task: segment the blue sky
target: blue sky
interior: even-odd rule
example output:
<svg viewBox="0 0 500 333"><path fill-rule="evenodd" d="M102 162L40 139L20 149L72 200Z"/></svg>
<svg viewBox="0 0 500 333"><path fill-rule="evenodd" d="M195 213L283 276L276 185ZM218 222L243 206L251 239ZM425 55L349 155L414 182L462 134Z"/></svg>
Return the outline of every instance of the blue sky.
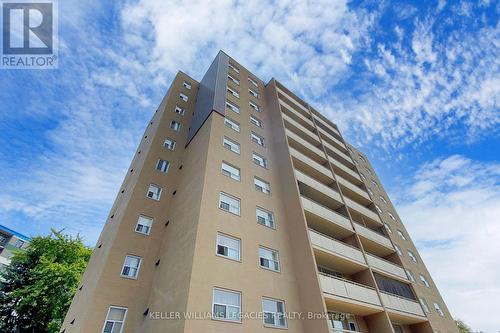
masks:
<svg viewBox="0 0 500 333"><path fill-rule="evenodd" d="M496 333L500 328L498 300L500 296L500 246L500 139L500 50L499 3L494 1L324 1L310 2L287 0L266 3L229 1L68 1L59 1L59 70L0 71L0 223L29 235L49 233L50 228L63 229L72 234L80 233L89 245L94 245L147 122L156 108L178 69L199 80L220 48L265 80L275 77L336 122L347 139L368 154L426 262L452 313L468 322L477 330Z"/></svg>

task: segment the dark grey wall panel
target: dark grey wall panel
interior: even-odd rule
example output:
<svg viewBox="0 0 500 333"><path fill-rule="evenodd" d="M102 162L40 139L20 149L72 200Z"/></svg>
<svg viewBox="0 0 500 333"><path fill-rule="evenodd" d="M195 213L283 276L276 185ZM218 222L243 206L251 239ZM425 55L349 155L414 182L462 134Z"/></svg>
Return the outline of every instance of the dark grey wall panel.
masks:
<svg viewBox="0 0 500 333"><path fill-rule="evenodd" d="M225 115L225 106L227 83L229 57L224 53L220 51L201 80L197 97L195 109L195 113L193 117L188 135L187 145L189 143L200 128L213 111L220 113L221 115Z"/></svg>

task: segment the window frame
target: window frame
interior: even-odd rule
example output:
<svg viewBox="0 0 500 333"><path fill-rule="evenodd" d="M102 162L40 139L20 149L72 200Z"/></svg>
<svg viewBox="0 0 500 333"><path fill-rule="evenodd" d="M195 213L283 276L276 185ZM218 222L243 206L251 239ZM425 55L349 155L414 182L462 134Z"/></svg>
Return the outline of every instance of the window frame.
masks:
<svg viewBox="0 0 500 333"><path fill-rule="evenodd" d="M412 251L408 250L407 249L407 254L408 256L413 262L418 263L418 261L415 255Z"/></svg>
<svg viewBox="0 0 500 333"><path fill-rule="evenodd" d="M439 316L444 317L445 317L445 314L441 307L438 303L434 302L433 301L434 308L436 312Z"/></svg>
<svg viewBox="0 0 500 333"><path fill-rule="evenodd" d="M234 65L230 63L232 62L228 62L228 68L232 69L234 71L239 74L240 72L240 70Z"/></svg>
<svg viewBox="0 0 500 333"><path fill-rule="evenodd" d="M260 128L264 128L263 125L263 121L256 117L251 114L250 115L250 123L251 123L257 127Z"/></svg>
<svg viewBox="0 0 500 333"><path fill-rule="evenodd" d="M248 80L254 87L258 88L259 86L257 82L250 77L248 77Z"/></svg>
<svg viewBox="0 0 500 333"><path fill-rule="evenodd" d="M180 132L182 125L180 122L173 120L171 120L169 128L178 133ZM172 126L174 125L177 124L177 129L176 129L173 127Z"/></svg>
<svg viewBox="0 0 500 333"><path fill-rule="evenodd" d="M139 278L138 277L142 263L143 258L139 256L131 254L126 254L122 266L120 273L120 277L137 280ZM125 266L126 261L128 257L132 258L139 259L139 261L138 265L136 269L136 273L134 276L124 275L123 273ZM130 268L132 266L126 266Z"/></svg>
<svg viewBox="0 0 500 333"><path fill-rule="evenodd" d="M174 112L179 115L182 116L186 115L185 114L185 109L180 107L177 104L174 109Z"/></svg>
<svg viewBox="0 0 500 333"><path fill-rule="evenodd" d="M273 212L269 210L263 208L259 206L256 206L256 223L260 225L269 228L273 230L276 230L276 220ZM265 213L269 214L272 218L272 225L268 225L267 223L263 223L259 222L259 217L258 212L259 210L264 213Z"/></svg>
<svg viewBox="0 0 500 333"><path fill-rule="evenodd" d="M419 277L421 282L425 287L429 288L431 287L429 282L428 282L426 277L422 274L419 274Z"/></svg>
<svg viewBox="0 0 500 333"><path fill-rule="evenodd" d="M241 239L227 234L222 232L217 232L216 239L216 256L231 260L238 262L241 262ZM226 256L222 254L219 254L219 236L229 238L238 241L238 258L236 259L229 256L230 255Z"/></svg>
<svg viewBox="0 0 500 333"><path fill-rule="evenodd" d="M228 150L238 155L242 154L241 153L241 145L236 141L226 136L224 136L223 139L223 147ZM229 141L231 143L236 145L237 148L238 146L238 151L233 150L232 147L234 146L229 145L231 148L226 147L225 144L225 140Z"/></svg>
<svg viewBox="0 0 500 333"><path fill-rule="evenodd" d="M114 323L118 322L119 321L112 320L108 320L108 317L110 313L111 308L123 310L125 310L125 313L123 317L123 321L119 323L122 323L119 333L122 333L124 328L126 319L128 312L128 308L126 307L111 305L110 305L107 312L104 323L101 333L102 333L106 332L104 331L106 327L107 322L110 321ZM113 331L114 330L110 331L113 332Z"/></svg>
<svg viewBox="0 0 500 333"><path fill-rule="evenodd" d="M400 239L404 240L406 241L407 239L403 232L399 229L397 229L398 237L399 235Z"/></svg>
<svg viewBox="0 0 500 333"><path fill-rule="evenodd" d="M170 151L174 151L176 146L176 141L169 137L166 137L164 141L164 142L163 146L166 147L164 148ZM172 143L172 148L170 148L166 145L167 141L171 141Z"/></svg>
<svg viewBox="0 0 500 333"><path fill-rule="evenodd" d="M185 88L189 90L191 90L192 86L191 84L186 81L183 81L183 84L184 88Z"/></svg>
<svg viewBox="0 0 500 333"><path fill-rule="evenodd" d="M226 89L229 94L234 97L239 99L240 97L240 96L239 92L234 89L230 88L232 87L227 86L227 89Z"/></svg>
<svg viewBox="0 0 500 333"><path fill-rule="evenodd" d="M171 163L167 160L165 160L161 158L160 157L157 161L155 169L156 170L163 173L168 173L170 166ZM160 162L166 162L166 168L165 170L161 169L159 169L159 166Z"/></svg>
<svg viewBox="0 0 500 333"><path fill-rule="evenodd" d="M241 323L242 321L241 315L242 309L242 292L223 288L215 287L213 287L212 294L212 308L211 306L212 314L211 319L214 320L229 322L237 323ZM216 304L225 306L225 307L229 306L233 307L233 305L219 303L215 303L215 294L216 290L228 293L237 294L238 294L239 304L238 318L235 320L230 319L226 317L222 318L216 316L215 313L215 306Z"/></svg>
<svg viewBox="0 0 500 333"><path fill-rule="evenodd" d="M185 94L181 92L179 93L179 97L182 101L187 102L189 99L189 97Z"/></svg>
<svg viewBox="0 0 500 333"><path fill-rule="evenodd" d="M416 282L415 276L414 275L412 271L408 269L405 268L405 272L409 281L412 282Z"/></svg>
<svg viewBox="0 0 500 333"><path fill-rule="evenodd" d="M150 183L147 190L146 197L152 200L159 201L160 201L163 190L164 189L160 186L152 183ZM156 199L148 195L150 191L151 186L153 186L159 189L160 189L158 196L158 198Z"/></svg>
<svg viewBox="0 0 500 333"><path fill-rule="evenodd" d="M262 193L270 196L272 192L270 183L256 176L254 176L254 186L256 190ZM267 184L267 191L266 193L266 188L255 183L258 181L264 183L266 186ZM263 190L260 190L261 189Z"/></svg>
<svg viewBox="0 0 500 333"><path fill-rule="evenodd" d="M281 273L281 268L280 255L278 250L271 249L271 248L260 245L259 246L259 253L258 251L259 257L259 267L276 273ZM262 257L260 251L261 249L265 251L268 251L272 253L270 254L276 253L277 260L270 260L266 258ZM261 259L265 259L269 262L277 262L278 266L277 270L270 267L263 266L261 263Z"/></svg>
<svg viewBox="0 0 500 333"><path fill-rule="evenodd" d="M251 101L249 101L249 104L251 108L257 112L262 112L261 107L255 103Z"/></svg>
<svg viewBox="0 0 500 333"><path fill-rule="evenodd" d="M235 84L239 86L240 84L240 80L235 78L230 74L228 72L228 79Z"/></svg>
<svg viewBox="0 0 500 333"><path fill-rule="evenodd" d="M286 310L285 301L283 300L267 297L263 296L262 299L261 304L263 316L263 323L264 327L282 329L288 329L288 322L286 316ZM277 312L266 312L264 309L264 301L276 302L276 308L278 308L278 303L281 303L282 307L283 313ZM274 326L273 324L266 323L266 318L265 314L267 313L272 313L275 322ZM284 323L284 325L283 326L279 325L276 324L276 315L281 315L283 319Z"/></svg>
<svg viewBox="0 0 500 333"><path fill-rule="evenodd" d="M237 216L241 216L241 199L237 197L222 191L219 192L218 208L225 212L230 213ZM231 210L231 206L229 203L229 209L227 210L221 207L222 200L222 196L226 196L235 200L238 202L238 213L232 212Z"/></svg>
<svg viewBox="0 0 500 333"><path fill-rule="evenodd" d="M260 98L260 94L249 88L248 90L250 95L254 97L255 98L259 99Z"/></svg>
<svg viewBox="0 0 500 333"><path fill-rule="evenodd" d="M252 131L251 130L250 138L251 136L251 141L259 146L264 147L265 147L265 141L264 137L263 137ZM254 141L254 137L256 137L262 141L262 143L258 143L255 139Z"/></svg>
<svg viewBox="0 0 500 333"><path fill-rule="evenodd" d="M134 230L137 233L144 235L150 235L152 227L154 220L153 218L145 215L140 214L137 220L136 226ZM148 230L146 234L146 232L138 231L139 221L140 223L141 218L143 218L149 220L150 220L150 225L148 226Z"/></svg>
<svg viewBox="0 0 500 333"><path fill-rule="evenodd" d="M431 313L431 311L428 304L427 300L423 297L419 297L419 301L425 313Z"/></svg>
<svg viewBox="0 0 500 333"><path fill-rule="evenodd" d="M236 181L241 182L241 169L232 164L227 162L223 160L221 164L221 173L225 176L230 178ZM230 171L229 174L224 173L224 165L228 166L228 167L236 169L238 171L237 178L234 178L232 173Z"/></svg>
<svg viewBox="0 0 500 333"><path fill-rule="evenodd" d="M254 164L265 169L269 169L268 160L268 159L261 155L253 151L252 154L252 160ZM254 157L255 155L259 157L263 160L264 165L259 164L261 163L256 163Z"/></svg>
<svg viewBox="0 0 500 333"><path fill-rule="evenodd" d="M241 130L239 122L238 122L234 120L229 117L225 116L224 121L224 125L229 128L230 128L235 131L235 132L240 133L240 129ZM235 129L234 127L235 125L236 127ZM234 126L233 125L234 123Z"/></svg>
<svg viewBox="0 0 500 333"><path fill-rule="evenodd" d="M240 114L241 112L241 110L239 106L227 99L226 100L225 107L227 108L233 112L237 114Z"/></svg>

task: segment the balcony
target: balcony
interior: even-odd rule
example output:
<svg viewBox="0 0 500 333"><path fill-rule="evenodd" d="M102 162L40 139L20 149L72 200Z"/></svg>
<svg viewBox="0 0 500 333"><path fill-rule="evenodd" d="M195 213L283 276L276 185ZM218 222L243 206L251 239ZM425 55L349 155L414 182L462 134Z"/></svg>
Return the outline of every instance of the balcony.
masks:
<svg viewBox="0 0 500 333"><path fill-rule="evenodd" d="M317 121L321 123L321 124L332 132L339 136L339 137L341 136L339 131L335 128L333 127L327 122L315 114L313 114L316 122Z"/></svg>
<svg viewBox="0 0 500 333"><path fill-rule="evenodd" d="M287 93L282 89L279 87L277 87L277 90L279 94L280 94L295 105L297 108L301 110L301 112L306 112L304 113L309 114L310 113L307 107L305 106Z"/></svg>
<svg viewBox="0 0 500 333"><path fill-rule="evenodd" d="M360 185L363 184L361 178L357 172L352 169L351 169L331 156L327 156L332 165L336 173L341 175L343 178L347 179L356 185Z"/></svg>
<svg viewBox="0 0 500 333"><path fill-rule="evenodd" d="M363 189L347 180L339 175L336 175L337 180L339 184L342 188L343 193L359 202L363 203L364 204L368 204L372 202L367 192Z"/></svg>
<svg viewBox="0 0 500 333"><path fill-rule="evenodd" d="M370 220L376 224L382 226L382 223L380 218L377 213L376 213L364 206L358 203L347 197L345 197L345 202L348 207L353 210L360 214L365 218Z"/></svg>
<svg viewBox="0 0 500 333"><path fill-rule="evenodd" d="M389 254L394 252L395 250L389 238L366 227L360 224L355 222L354 225L357 232L360 237L362 243L365 250L369 252L373 253L381 257Z"/></svg>
<svg viewBox="0 0 500 333"><path fill-rule="evenodd" d="M334 182L333 175L330 169L329 169L300 152L292 147L288 147L293 160L295 168L300 170L309 175L310 175L324 183L328 184Z"/></svg>
<svg viewBox="0 0 500 333"><path fill-rule="evenodd" d="M323 150L316 147L307 141L303 139L298 135L287 129L284 130L286 134L289 139L289 145L300 151L305 155L313 159L318 163L322 163L326 162L326 156Z"/></svg>
<svg viewBox="0 0 500 333"><path fill-rule="evenodd" d="M372 313L380 312L382 310L379 298L375 289L358 283L319 273L320 285L324 295L328 308L334 308L338 311L343 311L356 314L365 315Z"/></svg>
<svg viewBox="0 0 500 333"><path fill-rule="evenodd" d="M314 230L309 229L309 234L313 247L324 252L342 257L342 258L364 266L365 268L366 262L360 250L352 246L346 244L340 241L328 236L322 234Z"/></svg>
<svg viewBox="0 0 500 333"><path fill-rule="evenodd" d="M341 141L335 137L330 134L322 128L320 127L318 127L318 131L322 134L322 138L327 139L323 141L330 141L330 144L335 145L336 145L341 149L345 151L347 151L347 148L345 144Z"/></svg>
<svg viewBox="0 0 500 333"><path fill-rule="evenodd" d="M346 237L353 234L354 230L349 219L330 209L321 205L306 197L301 196L301 201L307 220L308 225L322 232L335 235L340 238Z"/></svg>
<svg viewBox="0 0 500 333"><path fill-rule="evenodd" d="M287 113L282 112L282 117L285 121L286 128L290 129L300 136L304 139L308 141L312 144L316 146L320 145L319 137L315 133L298 122L286 114Z"/></svg>
<svg viewBox="0 0 500 333"><path fill-rule="evenodd" d="M327 149L328 149L332 152L329 154L333 154L332 153L336 155L340 158L339 162L346 164L351 167L355 166L354 165L354 163L351 157L344 153L340 150L328 142L324 140L323 139L323 143Z"/></svg>
<svg viewBox="0 0 500 333"><path fill-rule="evenodd" d="M387 309L396 311L400 313L407 314L414 316L421 317L426 317L419 302L406 298L384 292L380 291L381 297L384 304Z"/></svg>
<svg viewBox="0 0 500 333"><path fill-rule="evenodd" d="M407 277L405 271L402 267L395 264L389 261L375 256L367 253L367 260L370 266L382 272L407 281Z"/></svg>
<svg viewBox="0 0 500 333"><path fill-rule="evenodd" d="M330 187L309 176L302 172L295 170L296 180L310 188L306 190L307 193L300 192L307 195L307 197L317 201L315 197L318 197L318 195L315 195L315 191L320 193L327 198L335 200L338 204L332 209L336 209L343 205L340 195L337 191ZM302 185L301 190L304 189Z"/></svg>

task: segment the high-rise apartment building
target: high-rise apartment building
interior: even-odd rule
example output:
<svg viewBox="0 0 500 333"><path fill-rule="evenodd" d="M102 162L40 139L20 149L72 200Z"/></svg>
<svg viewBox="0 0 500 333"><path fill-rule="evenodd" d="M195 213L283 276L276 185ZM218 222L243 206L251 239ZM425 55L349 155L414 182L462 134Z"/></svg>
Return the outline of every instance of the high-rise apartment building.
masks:
<svg viewBox="0 0 500 333"><path fill-rule="evenodd" d="M197 332L273 332L277 329L305 333L349 332L392 333L456 333L457 329L447 308L408 234L366 157L346 142L334 124L274 79L266 84L224 53L220 51L200 83L179 71L147 128L128 171L62 327L63 332Z"/></svg>

